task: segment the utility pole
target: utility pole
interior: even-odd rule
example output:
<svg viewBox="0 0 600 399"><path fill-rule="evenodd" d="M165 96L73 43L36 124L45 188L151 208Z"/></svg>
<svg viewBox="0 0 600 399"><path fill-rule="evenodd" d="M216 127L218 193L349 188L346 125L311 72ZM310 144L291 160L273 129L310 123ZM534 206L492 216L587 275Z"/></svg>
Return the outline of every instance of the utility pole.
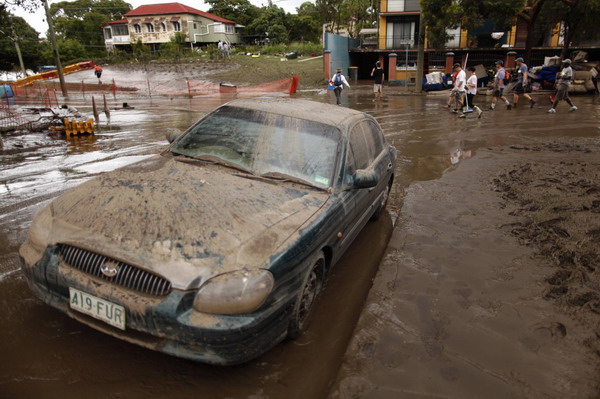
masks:
<svg viewBox="0 0 600 399"><path fill-rule="evenodd" d="M60 60L57 43L56 41L56 37L48 5L48 0L43 0L46 16L47 21L49 29L50 38L53 49L54 58L56 63L62 93L64 97L68 98L68 93L64 79L62 67Z"/></svg>
<svg viewBox="0 0 600 399"><path fill-rule="evenodd" d="M26 71L23 60L19 44L19 39L15 31L14 27L14 23L11 22L12 38L15 44L15 46L19 61L21 70L23 74L23 77L27 77Z"/></svg>
<svg viewBox="0 0 600 399"><path fill-rule="evenodd" d="M421 92L423 88L422 81L424 70L424 51L425 25L423 16L423 12L421 11L419 18L418 48L417 61L417 68L416 87L415 89L417 93Z"/></svg>

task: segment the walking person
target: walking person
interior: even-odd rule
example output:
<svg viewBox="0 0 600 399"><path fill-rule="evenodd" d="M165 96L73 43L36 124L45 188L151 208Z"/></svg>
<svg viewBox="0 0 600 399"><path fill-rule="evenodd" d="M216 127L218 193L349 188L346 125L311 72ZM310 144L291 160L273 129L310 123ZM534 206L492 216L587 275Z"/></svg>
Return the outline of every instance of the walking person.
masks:
<svg viewBox="0 0 600 399"><path fill-rule="evenodd" d="M477 112L478 118L481 118L482 110L476 105L474 105L474 99L477 92L477 77L475 73L476 71L475 67L469 67L467 69L469 73L469 77L466 82L466 96L467 100L466 103L467 109L470 107ZM461 116L458 117L462 118L466 117L465 113L468 111L466 109Z"/></svg>
<svg viewBox="0 0 600 399"><path fill-rule="evenodd" d="M341 68L337 68L336 73L332 77L329 83L334 86L334 93L336 97L336 104L341 106L341 94L343 89L343 85L346 85L349 89L350 87L345 77L341 72Z"/></svg>
<svg viewBox="0 0 600 399"><path fill-rule="evenodd" d="M101 84L102 84L101 79L100 81L103 70L102 67L100 65L96 65L94 69L94 73L98 79L98 83Z"/></svg>
<svg viewBox="0 0 600 399"><path fill-rule="evenodd" d="M454 103L455 107L452 113L457 113L463 107L466 90L466 74L459 63L454 63L454 69L457 74L456 77L454 87L452 91L454 94Z"/></svg>
<svg viewBox="0 0 600 399"><path fill-rule="evenodd" d="M556 113L556 107L560 101L565 100L571 107L568 112L572 112L578 109L571 101L568 95L568 89L573 79L573 71L571 67L571 59L566 59L562 61L562 71L558 74L557 89L552 107L548 111L548 113Z"/></svg>
<svg viewBox="0 0 600 399"><path fill-rule="evenodd" d="M381 99L382 95L382 90L384 78L384 71L381 67L380 63L381 62L377 61L370 75L374 78L374 85L373 89L374 91L375 97L374 101Z"/></svg>
<svg viewBox="0 0 600 399"><path fill-rule="evenodd" d="M523 95L527 100L528 98L530 105L531 109L535 105L536 101L532 99L530 95L526 92L527 90L529 77L528 76L528 67L524 62L523 58L520 57L515 60L517 65L517 84L514 89L513 105L516 109L519 99L519 95Z"/></svg>
<svg viewBox="0 0 600 399"><path fill-rule="evenodd" d="M490 105L490 109L493 110L495 109L497 100L500 99L504 101L508 111L513 107L504 95L503 96L503 91L505 87L506 71L503 66L503 60L499 60L495 62L496 73L494 77L493 87L493 91L492 104Z"/></svg>

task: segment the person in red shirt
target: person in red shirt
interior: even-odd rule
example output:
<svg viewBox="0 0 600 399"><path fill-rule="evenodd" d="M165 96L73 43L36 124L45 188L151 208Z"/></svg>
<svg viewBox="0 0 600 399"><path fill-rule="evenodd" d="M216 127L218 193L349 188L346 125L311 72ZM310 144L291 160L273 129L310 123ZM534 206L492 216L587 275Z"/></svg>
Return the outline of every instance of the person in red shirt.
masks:
<svg viewBox="0 0 600 399"><path fill-rule="evenodd" d="M94 69L94 72L98 79L99 84L101 84L102 83L100 79L103 71L102 67L100 65L96 65Z"/></svg>

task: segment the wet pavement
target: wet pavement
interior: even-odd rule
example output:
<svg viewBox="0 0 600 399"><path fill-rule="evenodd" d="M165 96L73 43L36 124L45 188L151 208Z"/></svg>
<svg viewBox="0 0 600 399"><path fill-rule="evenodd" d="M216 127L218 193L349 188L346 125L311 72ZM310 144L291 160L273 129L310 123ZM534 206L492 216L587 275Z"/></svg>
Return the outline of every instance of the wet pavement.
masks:
<svg viewBox="0 0 600 399"><path fill-rule="evenodd" d="M103 117L97 135L69 140L40 134L3 134L0 169L0 300L3 310L0 314L0 348L4 360L0 366L0 394L5 397L165 397L274 398L278 397L303 398L326 397L329 391L350 398L353 392L366 392L345 383L366 370L348 368L352 354L347 353L341 377L336 377L382 257L389 263L392 255L386 249L396 219L406 221L401 212L405 191L412 183L436 180L488 147L543 143L553 138L598 137L598 101L592 97L575 98L581 112L568 114L565 107L551 117L544 112L550 101L540 97L539 108L489 111L479 120L472 115L462 121L446 111L444 95L405 96L395 92L374 104L369 85L359 85L344 93L344 105L368 112L378 119L388 139L398 150L397 176L390 203L388 216L368 225L335 268L328 282L310 329L299 341L282 343L266 354L244 365L226 368L212 367L170 357L119 341L78 323L34 298L19 271L17 252L33 216L41 207L66 190L98 174L138 160L160 150L167 143L163 135L171 129L183 130L199 117L228 99L221 97L164 99L127 98L134 110L113 111L109 122ZM333 103L332 94L307 91L298 96ZM393 348L398 337L377 336L386 348ZM70 102L84 112L90 112L87 101L75 98ZM124 99L111 100L111 107L119 106ZM399 246L397 236L392 242L392 250ZM367 307L376 300L372 291ZM565 131L560 123L576 128ZM383 376L393 382L397 375ZM410 380L410 368L403 371ZM425 234L419 242L429 240ZM369 397L399 397L375 395Z"/></svg>

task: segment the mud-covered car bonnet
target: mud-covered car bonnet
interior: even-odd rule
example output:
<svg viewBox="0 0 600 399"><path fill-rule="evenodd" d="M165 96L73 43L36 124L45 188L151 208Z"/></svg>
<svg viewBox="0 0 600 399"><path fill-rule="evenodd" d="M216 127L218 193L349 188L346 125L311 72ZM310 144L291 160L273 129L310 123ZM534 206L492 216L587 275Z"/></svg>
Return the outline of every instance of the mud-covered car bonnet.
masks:
<svg viewBox="0 0 600 399"><path fill-rule="evenodd" d="M168 157L156 156L149 159L98 177L64 194L53 203L54 222L51 237L53 243L69 243L152 270L170 280L175 288L190 288L191 281L242 268L264 267L271 256L281 250L281 245L301 227L324 203L330 194L297 185L275 184L235 176L235 171L220 166L184 163Z"/></svg>

